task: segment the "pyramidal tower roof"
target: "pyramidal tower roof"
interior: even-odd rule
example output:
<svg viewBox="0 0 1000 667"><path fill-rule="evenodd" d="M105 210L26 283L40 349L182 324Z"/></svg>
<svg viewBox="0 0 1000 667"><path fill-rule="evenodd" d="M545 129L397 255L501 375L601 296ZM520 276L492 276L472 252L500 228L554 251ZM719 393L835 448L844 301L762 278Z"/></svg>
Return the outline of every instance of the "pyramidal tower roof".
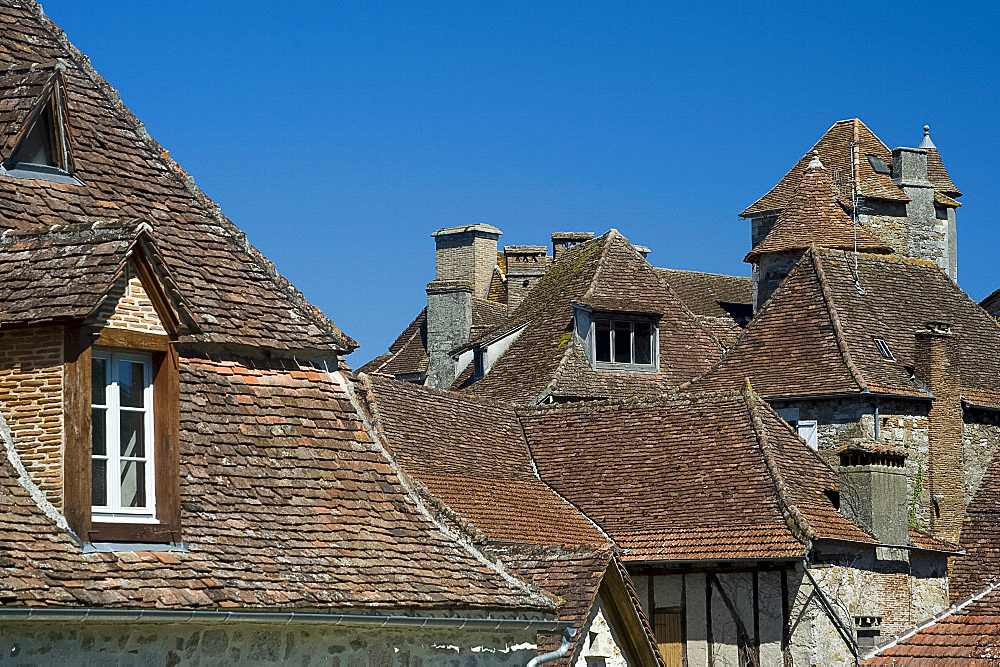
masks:
<svg viewBox="0 0 1000 667"><path fill-rule="evenodd" d="M847 205L840 202L833 179L822 163L818 151L814 151L812 157L791 197L782 209L777 222L764 239L746 255L745 261L754 262L765 253L805 250L812 245L825 248L855 250L855 230L858 251L874 253L891 253L891 247L860 225L856 227L851 217L847 212Z"/></svg>

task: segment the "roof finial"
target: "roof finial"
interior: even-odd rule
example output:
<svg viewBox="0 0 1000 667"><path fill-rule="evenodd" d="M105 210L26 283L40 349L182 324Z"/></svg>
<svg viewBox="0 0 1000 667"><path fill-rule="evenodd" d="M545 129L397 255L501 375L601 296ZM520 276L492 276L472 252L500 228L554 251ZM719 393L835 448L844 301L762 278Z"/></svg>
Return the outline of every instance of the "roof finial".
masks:
<svg viewBox="0 0 1000 667"><path fill-rule="evenodd" d="M820 161L819 154L818 150L814 150L812 159L806 168L811 169L815 168L824 169L822 162Z"/></svg>
<svg viewBox="0 0 1000 667"><path fill-rule="evenodd" d="M923 129L925 133L921 142L918 146L918 148L930 149L931 148L937 148L933 142L930 137L930 129L929 125L924 125Z"/></svg>

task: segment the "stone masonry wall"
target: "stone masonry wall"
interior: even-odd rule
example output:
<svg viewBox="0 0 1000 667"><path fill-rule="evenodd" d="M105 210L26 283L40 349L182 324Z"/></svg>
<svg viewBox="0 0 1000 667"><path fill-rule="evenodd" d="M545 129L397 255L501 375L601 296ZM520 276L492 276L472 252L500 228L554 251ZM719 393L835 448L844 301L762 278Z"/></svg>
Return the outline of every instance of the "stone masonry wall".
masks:
<svg viewBox="0 0 1000 667"><path fill-rule="evenodd" d="M63 329L59 327L40 327L11 330L0 334L0 411L12 432L19 455L28 472L50 502L61 509L62 501L63 355Z"/></svg>
<svg viewBox="0 0 1000 667"><path fill-rule="evenodd" d="M435 667L445 665L468 667L502 667L525 664L536 654L534 633L528 631L492 632L441 630L371 630L317 626L280 626L224 624L216 625L121 624L109 625L35 622L30 624L5 624L0 635L0 665L62 664L67 665L156 665L171 667L175 665L279 665L339 667Z"/></svg>
<svg viewBox="0 0 1000 667"><path fill-rule="evenodd" d="M910 500L911 523L924 528L929 525L931 501L928 480L928 402L879 399L879 441L907 450L908 496ZM841 399L786 402L773 400L773 406L778 409L789 407L799 408L799 420L816 420L818 448L820 454L833 468L840 464L835 450L844 444L871 443L875 438L875 405L871 399L852 399Z"/></svg>
<svg viewBox="0 0 1000 667"><path fill-rule="evenodd" d="M968 506L981 483L987 468L1000 450L1000 414L990 411L966 409L964 416L963 431L963 461L965 474L964 485L964 504Z"/></svg>
<svg viewBox="0 0 1000 667"><path fill-rule="evenodd" d="M106 321L106 327L160 334L167 333L155 311L154 307L138 277L132 277L128 282L124 292L115 305L114 309Z"/></svg>

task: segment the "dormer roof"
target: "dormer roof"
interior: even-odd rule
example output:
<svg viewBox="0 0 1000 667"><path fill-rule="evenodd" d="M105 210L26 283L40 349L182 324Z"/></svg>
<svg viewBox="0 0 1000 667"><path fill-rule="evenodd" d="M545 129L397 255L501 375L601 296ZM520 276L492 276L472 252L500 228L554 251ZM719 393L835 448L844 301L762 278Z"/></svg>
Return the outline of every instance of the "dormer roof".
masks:
<svg viewBox="0 0 1000 667"><path fill-rule="evenodd" d="M31 124L31 117L48 90L61 89L66 111L65 119L72 155L72 174L80 183L52 182L0 173L0 228L39 231L57 225L125 224L136 221L147 222L169 269L189 305L199 330L182 336L182 342L243 347L287 355L305 353L330 357L352 351L357 345L302 296L220 211L217 205L195 186L192 179L146 131L142 124L120 100L118 93L91 67L89 60L67 41L64 34L43 15L36 2L3 3L4 30L0 34L0 157L8 159Z"/></svg>
<svg viewBox="0 0 1000 667"><path fill-rule="evenodd" d="M745 261L756 263L763 254L770 253L804 250L813 245L826 248L852 250L856 247L861 252L891 253L892 248L862 226L856 226L849 212L851 203L841 198L831 176L818 157L818 153L814 153L813 157L802 176L800 181L779 215L776 223L764 239L746 255Z"/></svg>

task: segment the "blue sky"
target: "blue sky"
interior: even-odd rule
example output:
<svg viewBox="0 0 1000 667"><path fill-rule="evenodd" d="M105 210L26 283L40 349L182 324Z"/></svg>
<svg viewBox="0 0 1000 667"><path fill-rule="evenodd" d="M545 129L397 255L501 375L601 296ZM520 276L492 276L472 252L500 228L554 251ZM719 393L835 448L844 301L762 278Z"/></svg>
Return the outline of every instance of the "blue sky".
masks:
<svg viewBox="0 0 1000 667"><path fill-rule="evenodd" d="M433 278L433 229L482 220L502 228L501 244L547 243L551 231L603 231L614 226L634 242L649 245L655 265L748 275L749 227L736 214L770 188L835 120L859 116L891 147L918 144L926 122L966 205L959 212L959 283L978 301L1000 285L996 212L1000 210L1000 47L1000 3L677 3L525 2L385 3L107 2L48 0L44 9L114 86L151 132L286 276L363 347L348 359L355 367L381 352L424 304L424 284Z"/></svg>

